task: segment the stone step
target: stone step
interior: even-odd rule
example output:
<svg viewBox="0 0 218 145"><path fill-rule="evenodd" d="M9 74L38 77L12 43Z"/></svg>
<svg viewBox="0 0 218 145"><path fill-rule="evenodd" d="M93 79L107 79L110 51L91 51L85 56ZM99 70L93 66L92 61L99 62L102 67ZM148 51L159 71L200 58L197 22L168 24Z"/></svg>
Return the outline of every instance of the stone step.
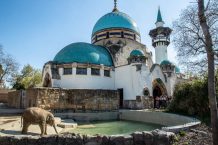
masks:
<svg viewBox="0 0 218 145"><path fill-rule="evenodd" d="M75 122L73 121L75 120L69 119L65 119L60 121L62 122L56 125L59 127L64 128L77 128L78 124Z"/></svg>

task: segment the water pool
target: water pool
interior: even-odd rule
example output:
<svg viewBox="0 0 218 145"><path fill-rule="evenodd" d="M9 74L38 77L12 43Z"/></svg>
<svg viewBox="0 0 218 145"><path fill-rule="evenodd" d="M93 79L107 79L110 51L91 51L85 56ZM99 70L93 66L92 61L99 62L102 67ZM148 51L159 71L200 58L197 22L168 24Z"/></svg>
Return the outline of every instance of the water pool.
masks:
<svg viewBox="0 0 218 145"><path fill-rule="evenodd" d="M78 124L78 128L74 129L73 128L70 132L82 134L86 134L93 135L97 134L106 135L118 135L122 134L122 135L126 134L130 134L136 131L150 131L155 129L159 129L164 126L155 124L148 123L144 123L132 121L127 121L121 120L123 121L100 121L88 123Z"/></svg>

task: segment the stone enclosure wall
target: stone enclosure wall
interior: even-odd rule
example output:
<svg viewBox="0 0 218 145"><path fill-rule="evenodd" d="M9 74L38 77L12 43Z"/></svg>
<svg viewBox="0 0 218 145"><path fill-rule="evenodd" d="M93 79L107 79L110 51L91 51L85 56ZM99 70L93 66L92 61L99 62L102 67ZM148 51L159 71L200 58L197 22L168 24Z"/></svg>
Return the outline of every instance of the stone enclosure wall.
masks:
<svg viewBox="0 0 218 145"><path fill-rule="evenodd" d="M33 89L29 89L25 91L14 91L9 93L8 105L11 107L19 108L38 107L46 109L51 109L55 111L80 111L78 110L87 111L106 111L117 110L119 107L119 92L115 90L92 90L66 89L44 88L35 88Z"/></svg>
<svg viewBox="0 0 218 145"><path fill-rule="evenodd" d="M150 109L154 108L154 100L152 96L150 98L150 96L148 97L142 96L138 96L137 95L136 100L124 100L123 105L124 108L129 109Z"/></svg>
<svg viewBox="0 0 218 145"><path fill-rule="evenodd" d="M7 103L8 97L8 92L10 92L10 90L5 89L1 89L0 87L0 103Z"/></svg>
<svg viewBox="0 0 218 145"><path fill-rule="evenodd" d="M36 136L34 137L0 137L0 144L5 145L55 145L53 144L60 145L169 145L173 144L173 143L175 139L175 134L170 132L167 132L159 130L155 130L151 132L136 132L130 135L128 135L122 136L124 135L116 136L99 136L101 135L93 136L86 135L72 134L65 134L57 135L42 137L41 138Z"/></svg>

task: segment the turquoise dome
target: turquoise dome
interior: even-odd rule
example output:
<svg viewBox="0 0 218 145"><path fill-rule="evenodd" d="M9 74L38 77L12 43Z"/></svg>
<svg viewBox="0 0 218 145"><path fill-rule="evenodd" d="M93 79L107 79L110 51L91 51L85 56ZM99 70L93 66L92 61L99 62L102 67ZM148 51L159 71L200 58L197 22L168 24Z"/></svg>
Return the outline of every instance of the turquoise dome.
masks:
<svg viewBox="0 0 218 145"><path fill-rule="evenodd" d="M175 68L175 72L178 73L180 73L180 68L176 66Z"/></svg>
<svg viewBox="0 0 218 145"><path fill-rule="evenodd" d="M144 52L141 50L133 50L130 54L130 56L144 56Z"/></svg>
<svg viewBox="0 0 218 145"><path fill-rule="evenodd" d="M57 62L58 63L71 63L75 62L82 63L99 64L98 65L102 64L106 66L113 66L113 62L110 54L106 48L99 46L91 44L80 42L78 43L73 43L65 47L59 52L58 52L53 61Z"/></svg>
<svg viewBox="0 0 218 145"><path fill-rule="evenodd" d="M164 60L159 64L162 65L171 65L172 63L168 60Z"/></svg>
<svg viewBox="0 0 218 145"><path fill-rule="evenodd" d="M126 14L118 11L114 11L114 12L109 13L100 18L95 25L93 29L92 34L93 35L97 32L105 29L114 28L124 28L137 32L139 34L140 34L139 30L135 21L130 17Z"/></svg>

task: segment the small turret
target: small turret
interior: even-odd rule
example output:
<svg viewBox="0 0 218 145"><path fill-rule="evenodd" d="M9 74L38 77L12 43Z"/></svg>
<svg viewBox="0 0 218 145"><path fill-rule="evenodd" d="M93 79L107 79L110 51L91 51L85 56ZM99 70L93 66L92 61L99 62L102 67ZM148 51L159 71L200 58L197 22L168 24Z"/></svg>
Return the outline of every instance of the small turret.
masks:
<svg viewBox="0 0 218 145"><path fill-rule="evenodd" d="M167 74L168 77L171 77L171 75L174 71L175 69L175 65L168 60L163 60L160 64L160 65L162 69L163 73Z"/></svg>
<svg viewBox="0 0 218 145"><path fill-rule="evenodd" d="M128 64L135 63L146 63L147 59L145 56L143 51L139 50L135 49L137 50L133 50L130 54L129 58L128 59Z"/></svg>

